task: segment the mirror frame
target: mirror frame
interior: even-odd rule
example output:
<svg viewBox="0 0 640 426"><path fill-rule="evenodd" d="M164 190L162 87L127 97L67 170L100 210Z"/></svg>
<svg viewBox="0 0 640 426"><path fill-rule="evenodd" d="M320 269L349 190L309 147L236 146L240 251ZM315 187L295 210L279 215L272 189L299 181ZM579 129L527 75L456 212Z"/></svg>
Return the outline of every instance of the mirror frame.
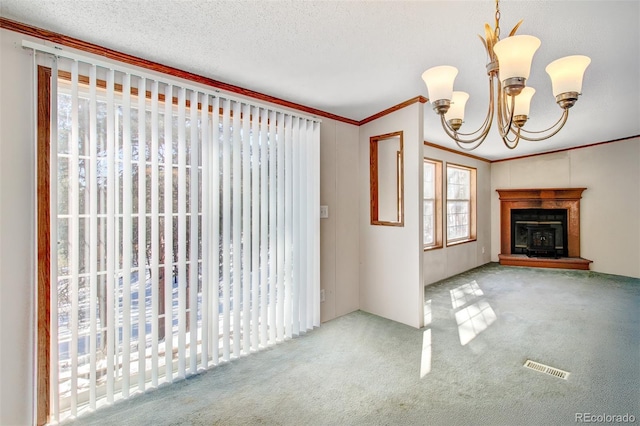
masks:
<svg viewBox="0 0 640 426"><path fill-rule="evenodd" d="M404 159L403 136L403 131L394 132L370 137L370 211L371 225L395 226L404 227ZM378 146L379 142L399 136L399 149L397 153L397 169L396 180L398 189L397 192L397 220L393 221L379 220L378 167Z"/></svg>

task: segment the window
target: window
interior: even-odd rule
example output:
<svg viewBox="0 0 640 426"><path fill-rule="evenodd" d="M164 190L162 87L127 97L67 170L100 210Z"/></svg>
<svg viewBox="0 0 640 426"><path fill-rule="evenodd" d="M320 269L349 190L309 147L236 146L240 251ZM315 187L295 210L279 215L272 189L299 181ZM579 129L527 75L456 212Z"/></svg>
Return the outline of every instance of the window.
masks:
<svg viewBox="0 0 640 426"><path fill-rule="evenodd" d="M452 164L447 164L447 198L446 202L447 220L447 244L476 240L475 212L476 208L476 169Z"/></svg>
<svg viewBox="0 0 640 426"><path fill-rule="evenodd" d="M92 64L88 58L74 61L60 56L50 68L38 67L38 133L39 153L38 174L39 262L38 423L58 422L121 399L285 340L319 325L319 122L209 91L182 87L176 82Z"/></svg>
<svg viewBox="0 0 640 426"><path fill-rule="evenodd" d="M440 161L425 158L423 164L423 245L425 250L442 247L442 162Z"/></svg>

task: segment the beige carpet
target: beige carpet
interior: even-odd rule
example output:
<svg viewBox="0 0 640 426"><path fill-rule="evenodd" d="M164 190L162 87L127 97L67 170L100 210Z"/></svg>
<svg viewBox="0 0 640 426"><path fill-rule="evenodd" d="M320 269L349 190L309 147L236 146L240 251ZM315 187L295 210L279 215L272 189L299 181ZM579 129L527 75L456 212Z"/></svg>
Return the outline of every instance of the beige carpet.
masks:
<svg viewBox="0 0 640 426"><path fill-rule="evenodd" d="M255 354L221 365L194 377L127 400L77 419L76 424L99 425L530 425L568 425L592 417L613 420L626 414L640 420L640 280L588 272L508 267L490 264L427 287L425 298L428 326L419 330L363 312L356 312L329 322L303 336ZM523 367L527 358L570 373L566 380Z"/></svg>

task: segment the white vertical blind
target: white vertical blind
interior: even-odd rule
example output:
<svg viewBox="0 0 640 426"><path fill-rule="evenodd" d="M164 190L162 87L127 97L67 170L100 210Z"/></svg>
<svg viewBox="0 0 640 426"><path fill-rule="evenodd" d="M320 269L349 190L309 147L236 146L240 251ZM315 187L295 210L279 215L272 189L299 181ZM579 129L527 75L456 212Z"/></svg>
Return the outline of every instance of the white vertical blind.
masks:
<svg viewBox="0 0 640 426"><path fill-rule="evenodd" d="M132 238L132 181L131 128L131 75L126 73L123 77L122 96L123 100L122 113L123 121L122 138L122 157L123 161L122 170L123 189L122 194L123 199L122 228L123 239L122 244L122 278L123 282L122 291L122 363L122 394L125 398L129 396L130 376L130 354L131 328L131 283L132 261Z"/></svg>
<svg viewBox="0 0 640 426"><path fill-rule="evenodd" d="M68 203L69 261L70 286L69 295L71 304L70 315L70 323L71 339L69 345L69 354L71 362L71 384L70 409L72 417L77 415L78 356L78 309L79 271L80 267L79 262L80 249L79 244L80 239L79 226L79 182L70 180L68 188ZM68 171L70 177L79 174L79 126L78 121L79 117L78 80L78 64L75 60L72 64L71 83L71 136L69 143L70 156L68 160Z"/></svg>
<svg viewBox="0 0 640 426"><path fill-rule="evenodd" d="M300 247L303 240L301 237L301 196L302 198L301 183L300 144L298 142L300 135L300 127L304 122L304 120L300 120L295 116L292 125L292 136L294 141L292 154L293 158L293 192L292 199L293 217L292 226L293 242L292 279L293 283L292 288L292 300L293 335L298 335L300 332L300 306L299 302L301 273L301 252Z"/></svg>
<svg viewBox="0 0 640 426"><path fill-rule="evenodd" d="M210 208L207 213L210 217L210 229L203 240L208 246L212 253L210 260L210 273L207 284L212 294L212 302L210 306L211 338L212 361L215 366L219 363L220 355L220 281L220 218L221 211L220 206L220 135L220 98L216 97L212 99L211 129L212 133L210 144L210 161L202 164L210 166L205 168L210 185L206 194L211 195Z"/></svg>
<svg viewBox="0 0 640 426"><path fill-rule="evenodd" d="M203 237L198 233L201 226L199 210L200 202L199 194L200 190L199 179L200 153L198 139L199 135L198 128L198 93L191 90L190 106L190 128L191 132L189 145L190 155L189 199L190 203L189 258L189 310L189 361L189 373L194 374L198 371L197 358L198 326L197 315L201 310L198 304L199 274L199 240Z"/></svg>
<svg viewBox="0 0 640 426"><path fill-rule="evenodd" d="M231 126L230 122L231 112L231 102L228 100L224 100L222 123L223 129L222 140L227 143L223 143L222 166L223 175L222 180L223 205L222 208L222 237L223 241L222 250L223 261L222 270L223 316L223 334L222 338L223 350L223 360L227 362L230 358L230 354L231 334L230 336L231 308L231 239L230 235L232 214L231 197L232 184L231 179L231 132Z"/></svg>
<svg viewBox="0 0 640 426"><path fill-rule="evenodd" d="M276 112L271 110L269 113L268 128L269 163L268 167L269 183L269 204L268 232L269 243L268 254L268 264L269 268L267 289L269 296L268 312L269 316L267 326L269 333L269 344L275 343L277 330L276 321L276 303L277 273L277 238L281 230L278 230L276 221L277 217L277 147Z"/></svg>
<svg viewBox="0 0 640 426"><path fill-rule="evenodd" d="M311 213L306 217L310 225L305 234L312 236L308 239L313 248L313 254L307 258L305 263L307 263L313 271L307 285L313 296L310 302L310 307L313 311L313 318L305 324L305 329L310 329L320 324L321 316L320 301L320 188L320 157L321 153L320 146L320 122L307 121L308 130L307 132L308 138L307 143L310 147L311 153L308 158L309 169L306 173L307 180L313 195L311 200L307 201L307 207Z"/></svg>
<svg viewBox="0 0 640 426"><path fill-rule="evenodd" d="M307 204L310 200L308 191L306 174L300 173L300 196L301 200L300 207L300 233L305 234L308 229L308 222L307 218L310 213L307 208ZM301 238L299 246L300 266L300 282L309 282L308 267L305 261L308 257L308 248L309 244L305 238ZM307 320L307 302L308 286L304 285L300 287L299 299L297 302L299 305L299 319L301 330L304 330ZM299 162L302 170L308 169L307 156L309 151L308 144L304 143L300 145L300 158ZM301 127L301 138L307 141L307 129L304 122Z"/></svg>
<svg viewBox="0 0 640 426"><path fill-rule="evenodd" d="M161 334L164 339L165 369L165 380L172 381L173 377L173 304L174 269L173 237L175 227L173 201L178 196L174 192L173 182L174 178L173 161L174 154L172 129L173 125L173 87L169 83L165 86L164 135L163 148L164 160L164 184L163 188L164 204L164 269L163 273L164 299L164 330Z"/></svg>
<svg viewBox="0 0 640 426"><path fill-rule="evenodd" d="M251 230L250 234L251 242L251 338L250 344L251 350L259 350L259 332L260 298L260 244L261 240L260 225L260 162L261 158L259 108L251 107L251 196Z"/></svg>
<svg viewBox="0 0 640 426"><path fill-rule="evenodd" d="M242 181L241 177L242 153L241 116L241 104L238 102L234 102L232 108L232 175L231 179L232 193L232 201L231 205L232 211L232 263L232 300L231 304L233 313L232 333L233 349L233 353L234 357L240 357L241 341L241 306L242 302L241 279L241 252L242 198Z"/></svg>
<svg viewBox="0 0 640 426"><path fill-rule="evenodd" d="M201 204L201 234L200 238L202 254L202 265L201 269L202 279L199 283L214 282L214 281L213 251L211 245L211 239L213 226L211 213L212 205L211 180L211 169L202 165L212 163L211 133L209 129L209 96L203 93L200 111L200 117L202 157L200 165L202 185ZM209 366L209 358L212 354L211 347L212 337L210 333L213 327L211 314L213 310L212 305L212 294L214 290L208 285L202 285L202 290L200 310L201 320L201 367L206 370Z"/></svg>
<svg viewBox="0 0 640 426"><path fill-rule="evenodd" d="M269 257L268 258L269 248L269 205L268 186L269 182L268 178L269 174L268 153L268 110L262 108L260 118L260 225L260 267L259 271L260 275L260 331L259 344L264 347L268 345L268 313Z"/></svg>
<svg viewBox="0 0 640 426"><path fill-rule="evenodd" d="M292 192L293 188L292 183L292 174L293 170L292 157L292 116L286 116L284 125L285 129L284 148L284 172L285 178L284 187L285 191L284 198L284 223L286 228L284 246L284 277L283 282L284 290L282 308L284 316L284 333L286 337L292 337L292 254L293 233L292 212L293 207Z"/></svg>
<svg viewBox="0 0 640 426"><path fill-rule="evenodd" d="M89 247L98 247L99 236L98 229L98 186L96 177L98 144L97 121L96 65L90 67L89 102L89 172L89 193L96 195L90 197L89 220ZM97 396L96 388L97 376L97 368L96 364L98 311L96 302L98 298L98 250L90 250L89 262L90 266L90 292L89 296L90 304L90 328L89 332L90 342L89 354L90 352L90 371L89 382L90 390L89 405L91 409L95 409Z"/></svg>
<svg viewBox="0 0 640 426"><path fill-rule="evenodd" d="M50 156L50 206L51 210L50 221L50 274L51 280L50 285L51 289L50 298L50 314L49 325L51 338L50 359L50 396L51 420L58 422L60 418L60 397L59 392L60 388L59 365L59 345L53 343L59 340L59 330L58 323L59 317L58 278L59 274L58 256L52 254L58 252L59 237L60 233L58 229L59 221L58 184L58 174L59 164L58 157L59 147L58 138L59 134L58 129L58 85L54 83L58 80L58 66L57 61L53 60L51 78L52 82L51 93L50 148L49 152Z"/></svg>
<svg viewBox="0 0 640 426"><path fill-rule="evenodd" d="M150 182L151 196L151 213L150 217L151 229L150 249L151 253L150 271L151 283L151 351L151 386L158 387L159 353L159 335L160 289L159 285L160 263L160 252L161 248L159 212L160 200L159 192L160 186L160 159L159 140L160 136L159 103L159 82L153 81L151 88L151 148L150 152L151 164Z"/></svg>
<svg viewBox="0 0 640 426"><path fill-rule="evenodd" d="M187 223L187 191L186 178L187 174L186 167L187 146L186 137L186 92L184 88L180 88L178 92L178 145L177 149L178 161L178 186L177 190L178 194L178 269L177 273L178 285L178 340L177 344L178 352L178 377L186 377L186 362L185 358L186 340L187 300L186 302L187 270L187 231L186 227Z"/></svg>
<svg viewBox="0 0 640 426"><path fill-rule="evenodd" d="M142 392L145 390L146 374L146 322L147 318L146 299L146 285L141 285L142 279L147 282L146 265L147 230L146 199L147 190L146 186L147 166L146 154L147 149L146 144L146 79L140 78L138 85L138 97L137 112L138 124L137 147L138 159L137 163L138 183L138 218L137 229L138 235L137 272L138 283L137 304L138 364L137 368L138 376L138 390Z"/></svg>
<svg viewBox="0 0 640 426"><path fill-rule="evenodd" d="M275 289L276 329L276 341L282 341L284 338L284 305L285 253L285 166L285 151L284 118L282 113L277 114L276 145L276 180L277 184L276 191L277 196L276 201L277 205L276 226L277 231L276 244L276 274L275 279L276 285Z"/></svg>
<svg viewBox="0 0 640 426"><path fill-rule="evenodd" d="M115 122L114 90L115 70L107 70L106 109L107 113L106 122L106 139L107 143L106 152L107 165L106 188L107 193L106 230L106 265L107 269L105 281L106 293L106 337L105 345L107 350L106 365L106 401L110 403L114 402L114 370L115 342L116 334L114 301L117 281L116 270L117 257L115 247L115 231L116 226L115 207L117 193L115 189L116 159Z"/></svg>
<svg viewBox="0 0 640 426"><path fill-rule="evenodd" d="M313 119L141 73L83 58L58 56L58 66L67 72L52 71L51 125L51 333L51 418L58 421L158 386L281 341L319 325L319 123Z"/></svg>
<svg viewBox="0 0 640 426"><path fill-rule="evenodd" d="M242 104L242 185L241 189L242 195L242 308L242 352L246 354L250 353L251 327L251 272L253 266L251 260L251 248L252 244L251 231L251 155L250 148L252 142L250 128L250 106L247 104Z"/></svg>

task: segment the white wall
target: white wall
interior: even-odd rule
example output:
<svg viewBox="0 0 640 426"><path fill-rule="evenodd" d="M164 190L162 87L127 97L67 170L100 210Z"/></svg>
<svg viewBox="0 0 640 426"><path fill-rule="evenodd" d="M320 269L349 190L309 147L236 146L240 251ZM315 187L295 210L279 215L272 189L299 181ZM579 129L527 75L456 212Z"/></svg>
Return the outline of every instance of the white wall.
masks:
<svg viewBox="0 0 640 426"><path fill-rule="evenodd" d="M323 119L321 126L321 139L320 143L321 157L320 162L321 174L320 203L329 207L329 217L321 220L321 287L325 292L325 301L321 305L321 320L324 322L359 309L359 254L358 158L359 152L358 127L329 119Z"/></svg>
<svg viewBox="0 0 640 426"><path fill-rule="evenodd" d="M360 127L359 189L360 199L359 223L360 229L360 309L393 320L415 327L421 327L423 322L423 300L424 288L422 284L422 227L420 194L422 193L422 148L423 104L415 103L364 125ZM369 145L371 136L395 132L400 130L404 132L403 136L404 148L404 178L405 210L403 227L370 225Z"/></svg>
<svg viewBox="0 0 640 426"><path fill-rule="evenodd" d="M443 161L443 196L446 196L446 163L452 163L469 167L476 168L477 202L476 201L477 240L448 247L445 244L443 248L425 251L423 255L424 284L427 285L490 262L491 244L491 163L425 145L423 149L424 157ZM443 200L443 226L446 226L446 206Z"/></svg>
<svg viewBox="0 0 640 426"><path fill-rule="evenodd" d="M30 52L22 49L21 44L23 37L5 30L0 30L0 379L0 425L23 425L32 423L34 364L33 348L34 334L35 269L36 261L35 230L35 168L33 86L32 58Z"/></svg>
<svg viewBox="0 0 640 426"><path fill-rule="evenodd" d="M586 187L581 199L581 233L580 256L593 261L590 267L594 271L640 278L640 138L632 139L556 153L500 162L492 163L491 199L492 203L492 260L497 262L500 249L500 208L498 195L494 190L506 188Z"/></svg>

